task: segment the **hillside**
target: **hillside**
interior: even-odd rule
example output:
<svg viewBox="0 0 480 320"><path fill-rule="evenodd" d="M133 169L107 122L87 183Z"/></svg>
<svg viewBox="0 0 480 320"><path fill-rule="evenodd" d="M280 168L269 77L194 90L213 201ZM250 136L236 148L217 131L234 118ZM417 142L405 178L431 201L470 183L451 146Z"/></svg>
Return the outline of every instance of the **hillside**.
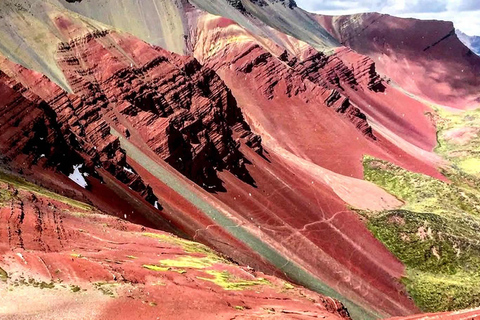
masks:
<svg viewBox="0 0 480 320"><path fill-rule="evenodd" d="M311 14L298 7L294 1L264 0L123 0L119 1L7 0L0 3L0 162L5 174L4 224L10 236L0 239L5 252L0 267L9 274L53 284L54 290L44 295L58 296L56 279L83 289L81 305L71 302L77 295L65 295L65 309L73 313L99 301L101 312L89 317L103 319L110 308L130 309L129 298L143 307L124 317L148 317L153 311L170 320L195 315L203 319L309 318L314 317L366 319L409 316L423 312L438 312L480 307L478 235L480 202L479 87L480 58L462 44L450 23L396 18L376 13L336 17ZM42 217L55 214L60 209L66 239L50 235L60 224ZM72 253L76 255L42 269L26 258L41 261ZM9 276L4 285L10 302L27 293L18 292ZM105 302L95 284L106 282L116 299ZM33 187L51 191L38 205ZM152 298L130 298L124 289L138 290ZM163 303L157 282L166 283L168 302ZM76 214L70 201L95 214ZM50 203L53 194L63 195L61 203ZM14 318L19 309L0 310ZM113 272L114 279L107 281L101 272ZM23 219L30 219L33 225L22 230ZM40 303L30 312L34 314L46 308ZM66 268L64 279L53 274ZM56 241L71 242L66 248L58 245ZM163 256L159 261L150 261L152 255ZM26 246L23 236L36 246ZM108 242L108 252L98 248ZM171 314L177 307L185 314ZM157 239L163 244L154 252ZM188 249L178 252L178 244Z"/></svg>

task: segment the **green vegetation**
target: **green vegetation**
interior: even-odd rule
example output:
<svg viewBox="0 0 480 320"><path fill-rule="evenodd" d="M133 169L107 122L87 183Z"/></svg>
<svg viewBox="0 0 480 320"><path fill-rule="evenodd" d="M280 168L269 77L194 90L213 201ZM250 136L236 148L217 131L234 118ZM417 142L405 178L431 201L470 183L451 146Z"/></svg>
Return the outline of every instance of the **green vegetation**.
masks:
<svg viewBox="0 0 480 320"><path fill-rule="evenodd" d="M71 291L75 293L80 291L81 289L79 286L75 285L71 285L70 288Z"/></svg>
<svg viewBox="0 0 480 320"><path fill-rule="evenodd" d="M213 278L197 277L199 279L212 282L226 290L243 290L253 286L262 285L268 285L271 283L267 280L262 278L258 278L254 280L249 280L239 279L230 274L229 272L225 271L208 270L204 272L214 277Z"/></svg>
<svg viewBox="0 0 480 320"><path fill-rule="evenodd" d="M379 240L407 266L407 274L403 281L409 293L419 307L425 311L439 311L463 309L480 305L480 191L475 189L465 180L449 171L452 182L445 182L420 174L411 172L381 160L364 157L364 178L378 185L405 202L403 209L372 213L366 213L368 227Z"/></svg>
<svg viewBox="0 0 480 320"><path fill-rule="evenodd" d="M209 260L212 264L215 263L228 263L227 260L219 256L220 255L208 247L200 243L187 240L170 235L149 233L145 233L142 235L149 237L157 239L161 242L167 243L179 246L183 248L186 253L196 254L196 253L205 255Z"/></svg>
<svg viewBox="0 0 480 320"><path fill-rule="evenodd" d="M0 280L3 281L7 281L8 279L8 274L4 269L0 268Z"/></svg>
<svg viewBox="0 0 480 320"><path fill-rule="evenodd" d="M284 281L283 288L285 290L291 290L295 288L291 283L285 282Z"/></svg>
<svg viewBox="0 0 480 320"><path fill-rule="evenodd" d="M161 260L160 262L162 266L177 268L187 268L200 269L212 266L212 265L218 261L213 260L209 257L203 257L203 258L191 256L182 256L177 259L169 259Z"/></svg>
<svg viewBox="0 0 480 320"><path fill-rule="evenodd" d="M180 273L186 273L185 268L196 269L201 269L212 266L217 263L227 263L229 262L218 255L218 254L206 246L196 242L189 241L184 239L169 235L149 233L145 233L142 235L157 239L161 242L172 244L181 247L186 253L193 254L190 256L181 256L176 259L168 259L160 260L158 265L143 265L144 268L155 271L172 271Z"/></svg>
<svg viewBox="0 0 480 320"><path fill-rule="evenodd" d="M93 284L94 287L105 295L115 298L115 294L114 287L117 285L114 283L101 282L97 282Z"/></svg>
<svg viewBox="0 0 480 320"><path fill-rule="evenodd" d="M47 190L32 183L28 182L22 178L5 172L0 170L0 182L12 185L18 189L35 193L39 195L47 197L86 211L90 211L93 210L93 207L79 201L73 200L55 193ZM13 194L7 190L2 190L0 193L0 203L2 203L2 200L9 200Z"/></svg>
<svg viewBox="0 0 480 320"><path fill-rule="evenodd" d="M480 192L462 183L449 183L438 180L429 176L411 172L384 161L379 160L366 156L364 159L364 176L365 180L370 181L382 187L387 191L407 203L402 209L418 212L427 212L450 215L457 215L466 213L480 216Z"/></svg>
<svg viewBox="0 0 480 320"><path fill-rule="evenodd" d="M182 274L186 273L186 270L182 269L179 269L171 267L167 267L155 265L143 265L143 267L149 270L160 272L164 272L169 271L176 272Z"/></svg>
<svg viewBox="0 0 480 320"><path fill-rule="evenodd" d="M5 189L1 189L0 192L0 205L4 205L13 198L13 193L9 190Z"/></svg>
<svg viewBox="0 0 480 320"><path fill-rule="evenodd" d="M13 286L17 287L22 285L23 286L32 286L36 288L45 289L54 289L55 287L55 282L52 281L48 282L42 281L37 281L36 279L30 278L26 281L23 277L19 277L21 278L17 279L13 282Z"/></svg>
<svg viewBox="0 0 480 320"><path fill-rule="evenodd" d="M457 174L464 176L465 175L470 175L480 179L480 107L479 109L461 112L449 112L442 109L437 109L435 117L436 118L438 133L437 135L438 145L435 151L446 159L452 163L452 171Z"/></svg>

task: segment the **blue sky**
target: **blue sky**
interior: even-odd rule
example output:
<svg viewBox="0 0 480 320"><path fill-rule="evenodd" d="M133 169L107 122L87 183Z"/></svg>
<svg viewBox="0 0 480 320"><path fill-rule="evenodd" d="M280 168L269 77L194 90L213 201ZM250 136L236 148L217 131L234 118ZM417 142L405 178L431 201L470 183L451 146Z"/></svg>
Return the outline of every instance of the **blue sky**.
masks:
<svg viewBox="0 0 480 320"><path fill-rule="evenodd" d="M410 17L424 19L448 20L454 22L455 27L470 35L480 35L480 0L296 0L297 4L301 7L309 11L325 14L337 15L373 11L385 13L403 17Z"/></svg>

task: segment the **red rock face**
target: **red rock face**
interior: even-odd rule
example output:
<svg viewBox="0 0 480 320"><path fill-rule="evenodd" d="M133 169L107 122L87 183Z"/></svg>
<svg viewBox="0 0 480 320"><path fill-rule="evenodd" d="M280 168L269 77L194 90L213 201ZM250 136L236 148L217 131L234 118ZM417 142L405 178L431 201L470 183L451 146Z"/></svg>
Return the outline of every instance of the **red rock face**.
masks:
<svg viewBox="0 0 480 320"><path fill-rule="evenodd" d="M54 172L47 172L46 176L35 172L40 168L56 170L67 175L73 172L73 165L82 165L84 172L92 175L92 179L100 178L97 168L101 168L127 186L141 198L144 198L153 205L157 199L148 186L144 184L140 176L128 169L125 153L120 149L117 139L109 134L110 127L100 120L98 113L99 109L93 104L92 110L88 110L89 100L85 102L77 96L69 95L45 77L7 61L3 61L4 67L11 75L32 89L27 89L24 85L3 73L0 79L3 89L2 93L4 98L1 104L5 113L2 117L5 129L1 145L7 158L3 161L17 170L26 174L33 174L33 179L43 185L47 185L63 192L67 189L72 196L84 198L86 196L71 187L66 188L63 182L57 183L58 176L48 176ZM157 222L165 227L165 223Z"/></svg>
<svg viewBox="0 0 480 320"><path fill-rule="evenodd" d="M213 71L202 67L194 58L177 56L159 48L154 48L131 37L104 32L95 34L59 46L58 57L59 64L76 94L83 97L89 97L84 103L87 114L99 118L106 115L98 132L99 141L92 141L94 145L101 145L106 137L115 140L112 136L108 136L109 124L118 128L126 137L144 144L159 156L199 185L214 190L223 188L215 173L220 170L228 170L247 182L253 184L244 165L244 158L238 150L239 143L232 139L233 131L258 152L262 152L260 138L251 133L230 91ZM110 43L111 48L107 49L104 43ZM95 123L94 119L85 123Z"/></svg>
<svg viewBox="0 0 480 320"><path fill-rule="evenodd" d="M48 319L53 316L58 319L71 319L73 315L79 319L183 319L187 318L208 319L251 319L259 317L270 319L308 319L312 317L320 317L324 319L350 319L340 302L288 284L281 280L232 264L204 246L177 238L172 235L130 223L104 214L93 208L38 188L32 191L32 186L1 172L0 235L0 288L2 292L2 318L29 319ZM224 287L215 283L215 275L223 275L232 288ZM157 267L163 263L171 267Z"/></svg>
<svg viewBox="0 0 480 320"><path fill-rule="evenodd" d="M480 100L477 88L480 84L478 76L480 69L480 57L463 45L457 37L452 23L439 21L424 21L413 19L403 19L375 13L352 16L333 17L323 16L314 16L327 30L343 44L374 59L380 72L386 75L404 89L410 92L435 103L464 109L478 106ZM461 85L457 79L461 79Z"/></svg>

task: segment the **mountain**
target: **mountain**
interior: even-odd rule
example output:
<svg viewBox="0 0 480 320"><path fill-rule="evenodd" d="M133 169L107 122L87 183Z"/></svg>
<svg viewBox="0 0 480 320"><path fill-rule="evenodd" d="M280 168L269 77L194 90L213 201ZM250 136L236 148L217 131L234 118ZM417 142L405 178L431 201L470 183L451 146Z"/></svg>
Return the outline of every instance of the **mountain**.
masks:
<svg viewBox="0 0 480 320"><path fill-rule="evenodd" d="M480 37L478 36L469 36L464 33L460 30L456 29L456 34L462 43L478 55L480 55Z"/></svg>
<svg viewBox="0 0 480 320"><path fill-rule="evenodd" d="M276 318L280 319L339 318L368 319L411 316L415 314L478 308L480 251L477 245L480 203L478 159L480 86L478 76L480 59L460 42L451 23L397 18L376 13L336 17L315 15L302 10L291 0L124 0L115 2L103 0L7 0L0 3L0 133L1 231L0 286L15 307L1 311L9 318L47 318L59 312L85 318L166 318L239 319ZM25 312L14 301L27 296L41 298L25 300Z"/></svg>

